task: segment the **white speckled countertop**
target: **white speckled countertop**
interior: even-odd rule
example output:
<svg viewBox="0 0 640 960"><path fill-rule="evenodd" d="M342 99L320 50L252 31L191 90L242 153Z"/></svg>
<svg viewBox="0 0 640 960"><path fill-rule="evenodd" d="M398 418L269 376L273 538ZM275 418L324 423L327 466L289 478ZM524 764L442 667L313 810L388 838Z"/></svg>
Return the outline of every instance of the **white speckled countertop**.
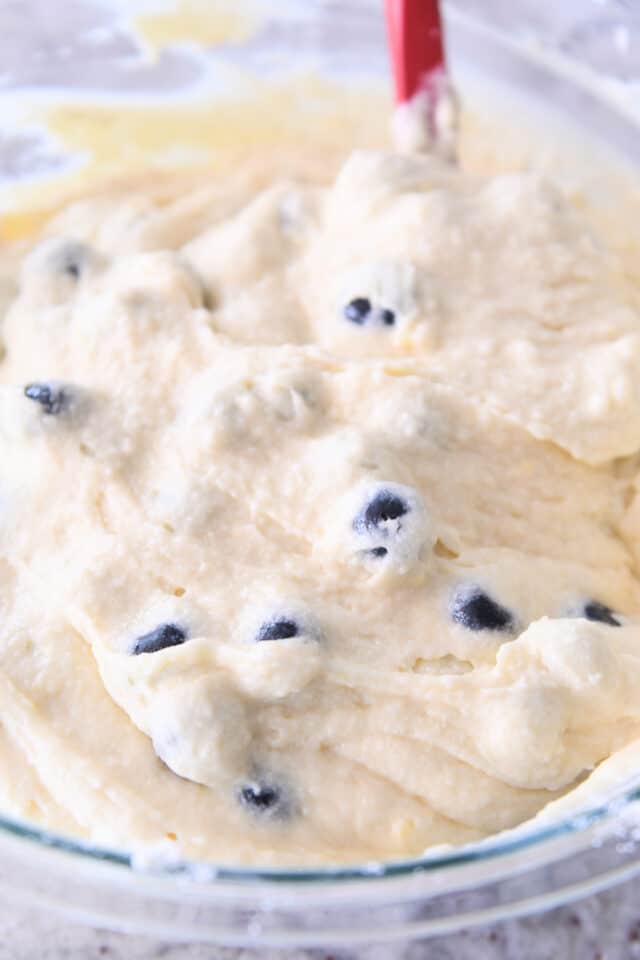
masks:
<svg viewBox="0 0 640 960"><path fill-rule="evenodd" d="M247 960L258 955L266 960L465 960L633 960L640 957L640 877L611 890L545 914L458 933L449 937L392 946L384 945L345 950L330 948L299 951L261 950L259 943L251 950L150 941L146 938L71 925L64 919L28 908L0 902L0 960L152 960ZM80 83L119 94L133 82L142 90L162 88L169 73L181 84L190 82L193 65L182 49L168 50L154 66L141 64L132 71L135 52L106 0L0 0L0 37L11 37L11 42L0 48L0 92L6 93L16 73L28 87L51 83L53 76L63 87L74 88ZM568 53L578 53L590 66L622 81L640 77L640 4L635 0L529 0L516 4L509 0L452 0L454 5L481 12L508 26L517 16L517 26L534 36L542 34ZM9 176L27 163L31 169L56 163L56 155L28 138L4 140L0 130L0 175ZM35 30L40 30L40 48L36 57L24 55L33 48ZM93 30L90 48L83 47L82 35Z"/></svg>
<svg viewBox="0 0 640 960"><path fill-rule="evenodd" d="M179 945L77 926L27 909L16 909L4 904L0 909L0 960L154 960L252 960L257 957L267 960L640 960L640 879L570 906L537 916L468 931L448 937L393 946L383 945L346 950L326 948L298 951L255 949L249 950L196 945Z"/></svg>

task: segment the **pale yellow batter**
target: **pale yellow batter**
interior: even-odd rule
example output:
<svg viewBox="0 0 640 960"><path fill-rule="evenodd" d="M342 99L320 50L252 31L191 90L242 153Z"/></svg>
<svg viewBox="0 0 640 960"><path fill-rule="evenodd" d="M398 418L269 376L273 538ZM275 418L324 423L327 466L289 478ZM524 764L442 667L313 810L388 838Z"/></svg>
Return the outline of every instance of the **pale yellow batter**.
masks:
<svg viewBox="0 0 640 960"><path fill-rule="evenodd" d="M5 811L97 841L128 846L171 838L186 855L233 862L312 863L406 856L434 844L469 841L522 822L581 784L602 761L640 738L640 592L633 551L640 539L636 486L640 463L640 316L638 291L620 259L559 190L533 172L477 178L435 159L360 152L348 160L331 188L284 181L264 186L247 174L193 186L97 196L64 209L24 261L2 331L5 354L0 367L0 804Z"/></svg>

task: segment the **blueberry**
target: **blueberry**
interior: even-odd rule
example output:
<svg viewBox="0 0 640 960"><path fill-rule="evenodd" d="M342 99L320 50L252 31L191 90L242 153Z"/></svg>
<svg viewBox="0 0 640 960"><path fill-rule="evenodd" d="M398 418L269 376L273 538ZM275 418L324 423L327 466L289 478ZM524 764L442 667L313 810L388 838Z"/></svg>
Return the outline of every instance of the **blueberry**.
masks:
<svg viewBox="0 0 640 960"><path fill-rule="evenodd" d="M52 264L55 270L75 281L79 280L81 275L84 271L92 255L91 249L86 245L80 242L70 241L59 248L53 255L52 260Z"/></svg>
<svg viewBox="0 0 640 960"><path fill-rule="evenodd" d="M620 627L621 623L616 617L611 609L606 605L598 601L590 600L584 606L583 611L583 615L587 620L604 623L610 626Z"/></svg>
<svg viewBox="0 0 640 960"><path fill-rule="evenodd" d="M256 778L242 785L238 792L238 799L241 805L253 814L262 817L267 817L275 819L286 818L291 812L290 802L286 792L281 786L268 779L262 778Z"/></svg>
<svg viewBox="0 0 640 960"><path fill-rule="evenodd" d="M185 642L188 638L187 632L181 626L171 623L163 624L148 633L141 636L136 640L131 652L135 655L147 653L154 653L166 648L179 645Z"/></svg>
<svg viewBox="0 0 640 960"><path fill-rule="evenodd" d="M256 637L256 642L269 641L273 641L292 638L298 636L301 632L299 626L293 619L286 617L280 617L273 620L265 622L260 628Z"/></svg>
<svg viewBox="0 0 640 960"><path fill-rule="evenodd" d="M377 565L377 570L405 574L421 560L426 558L429 541L433 532L427 512L421 496L416 489L389 481L376 483L357 495L362 505L352 516L351 525L354 536L351 540L355 555L366 561L370 560Z"/></svg>
<svg viewBox="0 0 640 960"><path fill-rule="evenodd" d="M389 327L395 325L395 313L390 309L374 306L368 298L358 297L352 300L344 307L343 312L344 317L349 321L357 325L378 326L380 325Z"/></svg>
<svg viewBox="0 0 640 960"><path fill-rule="evenodd" d="M384 558L388 553L388 549L383 546L379 546L372 549L368 552L371 557L376 558Z"/></svg>
<svg viewBox="0 0 640 960"><path fill-rule="evenodd" d="M468 629L474 631L511 631L515 624L515 619L510 611L498 603L480 588L475 587L470 589L467 588L455 595L450 606L450 614L453 620Z"/></svg>
<svg viewBox="0 0 640 960"><path fill-rule="evenodd" d="M374 497L354 520L353 525L356 531L364 530L371 532L386 533L385 525L390 521L398 520L410 512L410 508L406 501L396 493L388 490L381 490Z"/></svg>
<svg viewBox="0 0 640 960"><path fill-rule="evenodd" d="M360 325L364 325L372 310L372 306L370 300L361 296L350 301L344 308L343 312L346 319L353 323Z"/></svg>
<svg viewBox="0 0 640 960"><path fill-rule="evenodd" d="M66 387L59 385L35 382L27 385L24 389L24 394L28 399L32 400L40 405L45 415L57 415L68 408L71 400L71 395Z"/></svg>

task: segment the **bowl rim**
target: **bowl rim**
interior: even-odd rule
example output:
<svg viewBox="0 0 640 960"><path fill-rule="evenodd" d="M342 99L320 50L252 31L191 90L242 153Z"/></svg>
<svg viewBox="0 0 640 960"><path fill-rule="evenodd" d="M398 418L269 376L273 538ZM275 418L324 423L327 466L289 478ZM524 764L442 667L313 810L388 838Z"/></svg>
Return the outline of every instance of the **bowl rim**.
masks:
<svg viewBox="0 0 640 960"><path fill-rule="evenodd" d="M548 854L543 862L556 859L558 853L578 852L574 843L568 851L566 841L584 840L582 846L593 846L598 831L622 823L622 815L632 804L640 802L640 772L634 781L605 800L563 817L538 824L533 820L475 842L457 846L447 846L416 857L340 865L318 865L310 867L283 866L279 867L264 866L246 867L178 857L169 843L141 845L131 850L94 843L42 828L25 820L0 814L0 845L4 835L29 846L31 853L47 850L55 854L70 855L77 861L121 868L130 876L151 879L171 878L194 883L201 887L227 885L255 890L256 885L271 885L276 888L294 886L329 888L332 884L357 885L421 878L440 872L455 874L458 882L461 869L504 861L513 866L513 861L519 854L536 851ZM541 862L528 859L525 867L539 866Z"/></svg>
<svg viewBox="0 0 640 960"><path fill-rule="evenodd" d="M461 868L508 859L525 851L555 848L554 841L583 838L585 846L592 843L594 830L616 824L629 806L640 801L640 775L640 770L607 798L561 817L538 822L538 818L472 843L442 847L417 857L351 864L304 867L238 866L178 857L172 854L146 859L146 851L153 852L154 845L131 850L103 845L42 828L31 822L0 813L0 840L11 839L27 846L32 853L48 851L69 855L77 862L124 868L128 878L177 878L206 886L225 884L255 890L256 885L290 886L327 889L331 884L358 885L419 877L439 871L452 872ZM640 133L640 116L634 117L607 87L597 86L597 76L585 68L577 71L575 62L561 53L533 45L529 39L507 34L446 3L445 20L513 54L520 60L560 79L569 79L586 100L604 107Z"/></svg>

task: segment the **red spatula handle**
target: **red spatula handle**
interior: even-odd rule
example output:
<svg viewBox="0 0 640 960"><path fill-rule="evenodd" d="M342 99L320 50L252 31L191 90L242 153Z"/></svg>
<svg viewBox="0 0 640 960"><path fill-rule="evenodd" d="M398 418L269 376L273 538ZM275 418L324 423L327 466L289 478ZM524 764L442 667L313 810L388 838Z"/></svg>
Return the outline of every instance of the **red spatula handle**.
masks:
<svg viewBox="0 0 640 960"><path fill-rule="evenodd" d="M406 102L419 92L429 88L431 76L441 76L444 69L444 51L439 0L385 0L389 40L397 103Z"/></svg>

